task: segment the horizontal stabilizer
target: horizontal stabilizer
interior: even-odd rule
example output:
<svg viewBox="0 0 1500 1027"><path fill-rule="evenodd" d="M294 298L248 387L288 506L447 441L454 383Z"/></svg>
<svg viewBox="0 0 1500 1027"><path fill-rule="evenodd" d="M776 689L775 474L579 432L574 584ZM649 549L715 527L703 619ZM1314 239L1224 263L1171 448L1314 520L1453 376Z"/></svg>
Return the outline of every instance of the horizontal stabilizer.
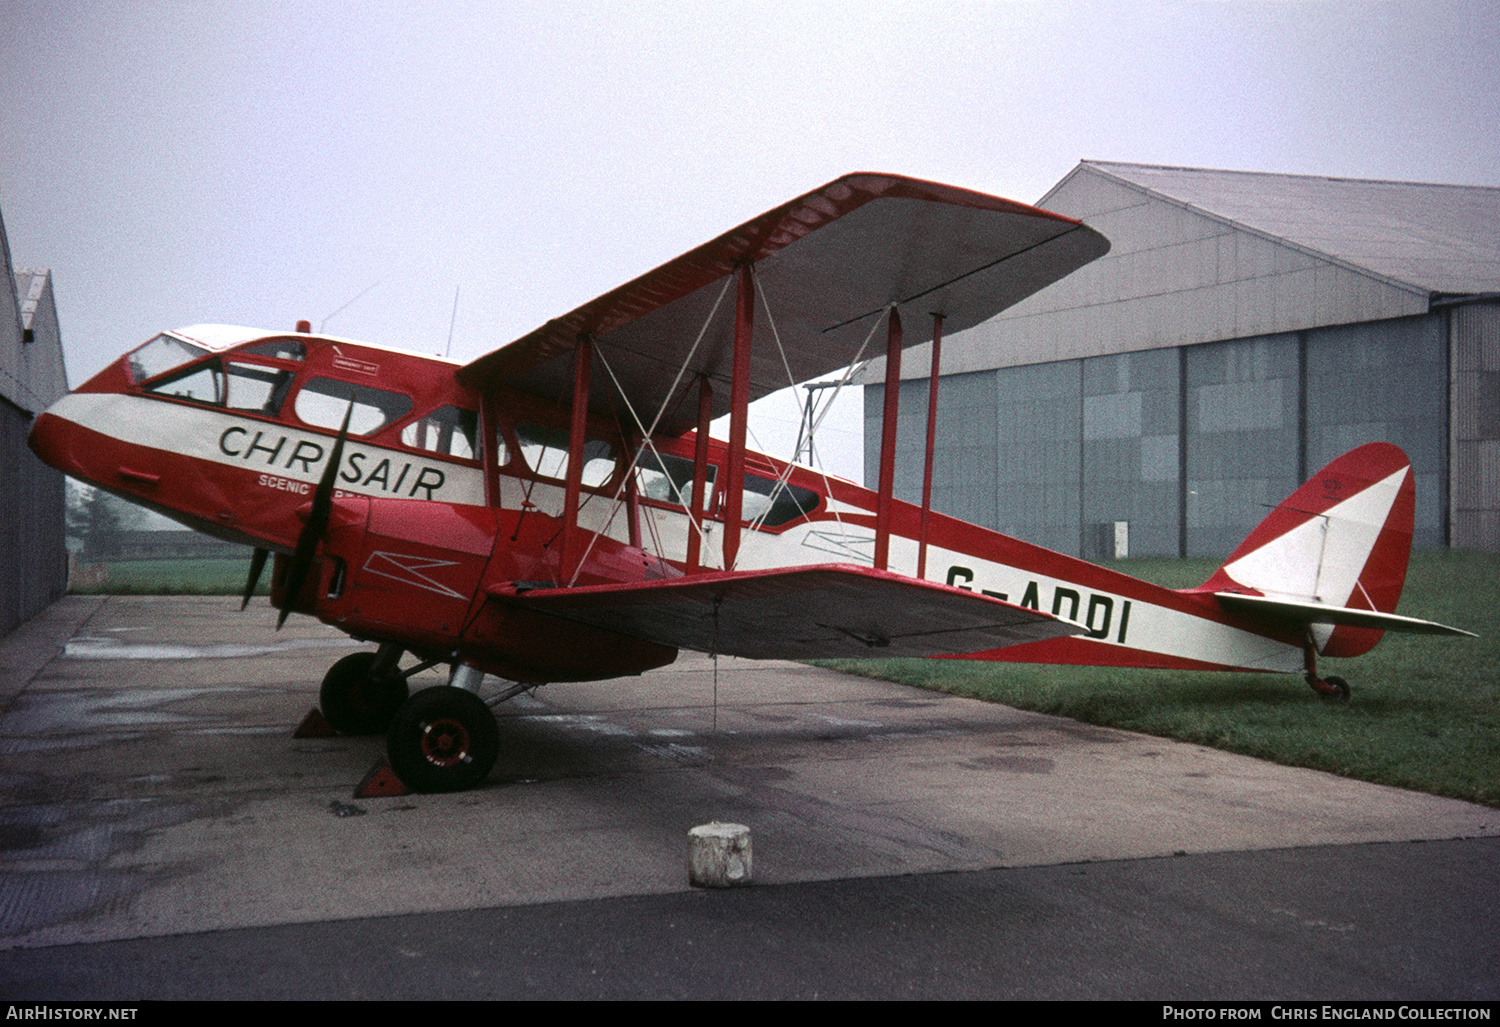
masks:
<svg viewBox="0 0 1500 1027"><path fill-rule="evenodd" d="M1426 620L1377 611L1347 608L1314 602L1307 602L1217 591L1214 596L1227 608L1242 613L1265 614L1307 625L1345 626L1412 633L1476 637L1475 633Z"/></svg>
<svg viewBox="0 0 1500 1027"><path fill-rule="evenodd" d="M963 590L862 567L838 564L772 570L709 573L640 583L543 589L495 595L496 600L673 647L755 659L792 659L929 656L962 654L1084 632L1083 628L1036 611Z"/></svg>

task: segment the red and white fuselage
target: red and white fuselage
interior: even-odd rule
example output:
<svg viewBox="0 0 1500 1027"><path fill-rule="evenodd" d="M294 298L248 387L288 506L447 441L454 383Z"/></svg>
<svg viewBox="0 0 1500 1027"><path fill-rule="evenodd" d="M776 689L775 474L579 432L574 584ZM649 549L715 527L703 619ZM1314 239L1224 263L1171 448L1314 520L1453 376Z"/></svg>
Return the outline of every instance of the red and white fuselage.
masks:
<svg viewBox="0 0 1500 1027"><path fill-rule="evenodd" d="M650 640L610 645L604 629L490 601L536 589L648 583L696 575L873 562L878 495L858 484L747 452L739 543L732 567L724 563L727 444L710 440L706 457L706 500L696 521L690 496L697 435L657 436L650 446L597 419L588 422L572 554L564 554L568 409L522 393L480 396L459 381L456 363L315 335L201 327L164 334L108 368L38 418L31 444L53 466L209 534L282 553L291 552L349 403L356 410L336 478L335 512L319 581L300 600L302 608L359 636L402 643L416 651L459 651L479 665L524 681L610 677L668 661L672 648ZM1277 558L1295 556L1302 578L1288 582L1298 601L1377 607L1409 545L1412 474L1395 447L1366 448L1317 479L1342 483L1336 500L1237 555L1205 590L1169 590L942 515L928 515L926 578L1053 617L1079 633L953 656L1010 661L1295 672L1304 666L1305 631L1292 621L1235 613L1213 596L1227 590L1270 593ZM887 572L915 577L922 512L898 501L892 508ZM1363 583L1372 554L1387 564L1383 586ZM1364 527L1330 544L1325 525L1347 522ZM1327 628L1319 649L1338 652L1339 630Z"/></svg>
<svg viewBox="0 0 1500 1027"><path fill-rule="evenodd" d="M670 662L679 648L748 656L918 655L1127 666L1308 672L1317 654L1356 655L1389 629L1448 630L1395 616L1411 541L1413 473L1400 449L1376 442L1338 458L1275 510L1202 588L1169 590L893 499L900 356L907 345L931 339L936 382L942 333L969 329L1108 252L1109 241L1080 221L970 190L893 175L854 173L799 196L465 365L313 334L202 326L161 334L120 359L38 418L31 445L51 465L200 530L278 554L277 601L383 645L371 682L388 675L400 650L529 682L614 677ZM870 358L883 336L887 373L876 490L750 452L744 444L751 400ZM729 441L708 439L711 421L728 414ZM936 391L930 395L926 468L931 470Z"/></svg>

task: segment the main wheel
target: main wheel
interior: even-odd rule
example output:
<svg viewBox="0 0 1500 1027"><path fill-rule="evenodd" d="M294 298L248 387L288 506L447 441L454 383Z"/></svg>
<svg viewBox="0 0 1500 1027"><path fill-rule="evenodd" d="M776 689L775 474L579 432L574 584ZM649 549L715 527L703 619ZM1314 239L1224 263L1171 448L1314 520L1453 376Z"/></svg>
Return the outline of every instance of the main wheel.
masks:
<svg viewBox="0 0 1500 1027"><path fill-rule="evenodd" d="M443 792L463 790L479 784L493 767L499 752L499 731L493 714L475 694L452 686L438 686L418 692L403 704L392 723L386 740L390 765L403 782L418 792Z"/></svg>
<svg viewBox="0 0 1500 1027"><path fill-rule="evenodd" d="M380 734L388 729L396 713L409 694L409 687L404 677L398 674L381 677L371 676L377 654L369 652L360 652L342 658L329 669L321 685L319 700L322 713L332 726L342 734L354 736Z"/></svg>

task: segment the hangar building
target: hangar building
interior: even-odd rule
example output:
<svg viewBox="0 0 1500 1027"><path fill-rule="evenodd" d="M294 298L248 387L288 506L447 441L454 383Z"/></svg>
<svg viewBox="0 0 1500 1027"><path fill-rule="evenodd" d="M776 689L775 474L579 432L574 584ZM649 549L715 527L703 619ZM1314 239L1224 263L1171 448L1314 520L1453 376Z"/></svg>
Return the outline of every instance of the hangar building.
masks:
<svg viewBox="0 0 1500 1027"><path fill-rule="evenodd" d="M40 462L25 443L34 416L68 391L58 323L49 271L10 270L13 266L3 226L0 221L0 251L9 288L0 288L0 470L3 493L0 497L0 635L5 634L61 596L67 588L64 475Z"/></svg>
<svg viewBox="0 0 1500 1027"><path fill-rule="evenodd" d="M1081 219L1112 240L1108 255L991 320L943 341L933 492L933 508L1059 551L1095 560L1119 554L1117 538L1132 556L1226 556L1266 513L1322 465L1358 444L1381 439L1403 447L1417 473L1416 546L1500 550L1500 188L1401 183L1084 161L1039 201L1038 206ZM921 502L930 344L903 356L896 495ZM882 359L866 372L866 478L873 483L879 466Z"/></svg>

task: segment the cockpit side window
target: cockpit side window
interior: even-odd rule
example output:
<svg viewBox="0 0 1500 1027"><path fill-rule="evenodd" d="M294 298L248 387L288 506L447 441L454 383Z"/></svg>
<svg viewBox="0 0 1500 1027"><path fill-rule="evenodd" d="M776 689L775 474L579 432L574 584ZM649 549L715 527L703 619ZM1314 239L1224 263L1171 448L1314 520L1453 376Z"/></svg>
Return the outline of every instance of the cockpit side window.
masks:
<svg viewBox="0 0 1500 1027"><path fill-rule="evenodd" d="M746 473L744 480L743 515L747 523L759 520L764 528L778 527L816 511L818 504L817 494L805 488Z"/></svg>
<svg viewBox="0 0 1500 1027"><path fill-rule="evenodd" d="M182 373L156 382L147 389L147 393L220 407L224 403L225 389L224 377L217 359L201 364Z"/></svg>
<svg viewBox="0 0 1500 1027"><path fill-rule="evenodd" d="M342 425L346 411L350 411L349 432L354 435L369 436L409 413L413 404L412 399L404 394L328 378L314 377L305 382L298 391L293 406L296 416L310 426L338 429Z"/></svg>
<svg viewBox="0 0 1500 1027"><path fill-rule="evenodd" d="M666 453L661 453L644 447L637 459L636 486L641 498L681 507L686 510L691 509L694 471L694 461ZM718 467L711 464L706 467L706 492L711 495Z"/></svg>
<svg viewBox="0 0 1500 1027"><path fill-rule="evenodd" d="M288 370L240 361L224 361L214 358L176 374L160 378L147 387L147 394L172 398L244 412L272 416L278 413L292 381L292 374Z"/></svg>
<svg viewBox="0 0 1500 1027"><path fill-rule="evenodd" d="M230 409L273 416L278 414L292 381L292 373L284 369L230 360L227 364L227 398L224 404Z"/></svg>
<svg viewBox="0 0 1500 1027"><path fill-rule="evenodd" d="M209 351L170 335L162 334L145 343L130 354L127 359L132 379L139 383L163 374L205 356Z"/></svg>
<svg viewBox="0 0 1500 1027"><path fill-rule="evenodd" d="M254 355L299 362L305 359L306 347L299 339L281 338L266 341L238 349L239 353Z"/></svg>

